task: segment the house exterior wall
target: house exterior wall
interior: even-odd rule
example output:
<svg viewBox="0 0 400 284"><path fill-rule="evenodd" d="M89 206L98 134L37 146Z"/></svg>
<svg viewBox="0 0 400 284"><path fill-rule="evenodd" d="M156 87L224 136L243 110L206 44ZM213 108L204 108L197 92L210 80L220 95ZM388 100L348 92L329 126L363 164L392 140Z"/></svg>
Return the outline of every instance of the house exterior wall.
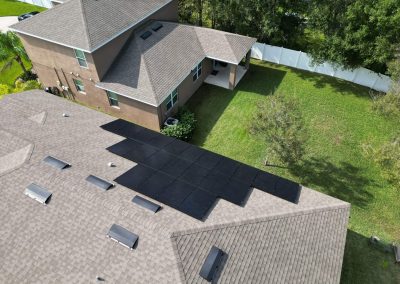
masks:
<svg viewBox="0 0 400 284"><path fill-rule="evenodd" d="M168 112L167 110L165 101L160 105L159 110L159 114L162 124L168 117L177 113L179 107L183 106L198 89L202 85L204 81L211 73L213 69L212 60L205 58L202 62L202 73L200 77L193 83L193 74L192 72L179 84L178 89L178 102Z"/></svg>
<svg viewBox="0 0 400 284"><path fill-rule="evenodd" d="M160 131L160 123L157 108L131 99L120 96L118 96L119 108L112 107L109 103L108 98L105 91L96 87L94 82L86 78L76 76L65 72L61 69L56 68L52 68L35 63L33 63L33 68L37 73L41 82L45 86L57 86L57 81L61 81L61 85L71 88L68 95L65 91L63 95L79 102L107 113L136 123L156 131ZM85 94L79 92L76 88L73 79L81 80L85 88Z"/></svg>

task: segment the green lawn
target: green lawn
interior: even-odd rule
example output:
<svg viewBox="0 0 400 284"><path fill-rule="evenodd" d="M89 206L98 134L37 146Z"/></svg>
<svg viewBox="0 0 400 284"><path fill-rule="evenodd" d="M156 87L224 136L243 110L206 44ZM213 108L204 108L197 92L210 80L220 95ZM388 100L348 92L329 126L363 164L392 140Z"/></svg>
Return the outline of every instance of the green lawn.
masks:
<svg viewBox="0 0 400 284"><path fill-rule="evenodd" d="M341 283L400 283L400 265L396 266L392 255L368 245L368 239L372 234L388 241L400 241L400 212L399 208L400 190L389 184L381 175L380 168L363 156L361 146L364 142L376 145L388 140L393 133L400 129L398 122L386 120L371 111L371 101L367 89L353 84L325 76L313 74L258 61L252 61L251 69L234 92L208 85L203 85L188 103L188 107L195 112L198 123L192 142L197 145L248 164L297 181L304 185L351 203L352 207ZM295 98L299 101L310 137L307 145L307 153L302 166L291 169L263 166L262 162L268 150L264 142L250 134L248 130L258 102L269 99L274 92L279 92L290 98Z"/></svg>
<svg viewBox="0 0 400 284"><path fill-rule="evenodd" d="M40 11L38 12L44 11L47 9L42 7L41 7L22 2L17 1L13 0L0 0L0 17L3 16L17 16L26 13L34 11Z"/></svg>

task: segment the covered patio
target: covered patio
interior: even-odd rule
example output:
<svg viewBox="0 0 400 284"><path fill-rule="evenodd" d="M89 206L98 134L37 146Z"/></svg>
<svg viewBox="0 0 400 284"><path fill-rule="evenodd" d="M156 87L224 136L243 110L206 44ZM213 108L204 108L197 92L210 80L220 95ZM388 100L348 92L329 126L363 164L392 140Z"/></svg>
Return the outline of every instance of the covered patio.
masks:
<svg viewBox="0 0 400 284"><path fill-rule="evenodd" d="M213 60L213 70L209 76L205 79L205 83L221 87L227 89L233 90L237 85L249 69L250 63L250 51L246 56L244 62L244 66L238 64L238 65L230 63L222 62L224 61Z"/></svg>

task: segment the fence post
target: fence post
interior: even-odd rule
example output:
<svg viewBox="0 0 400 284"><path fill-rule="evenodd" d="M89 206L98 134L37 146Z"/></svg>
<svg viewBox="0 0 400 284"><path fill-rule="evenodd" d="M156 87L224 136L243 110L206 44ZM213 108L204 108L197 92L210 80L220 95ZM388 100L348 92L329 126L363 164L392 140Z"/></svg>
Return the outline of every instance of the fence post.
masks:
<svg viewBox="0 0 400 284"><path fill-rule="evenodd" d="M298 56L297 58L295 67L298 68L298 64L302 53L303 52L299 51Z"/></svg>
<svg viewBox="0 0 400 284"><path fill-rule="evenodd" d="M262 53L261 60L264 60L264 55L266 47L266 44L263 43Z"/></svg>
<svg viewBox="0 0 400 284"><path fill-rule="evenodd" d="M381 78L378 76L380 75L376 76L375 81L374 79L372 86L371 84L370 88L375 90L375 86L379 78Z"/></svg>
<svg viewBox="0 0 400 284"><path fill-rule="evenodd" d="M280 47L280 53L278 61L278 64L280 64L281 59L283 51L283 47Z"/></svg>

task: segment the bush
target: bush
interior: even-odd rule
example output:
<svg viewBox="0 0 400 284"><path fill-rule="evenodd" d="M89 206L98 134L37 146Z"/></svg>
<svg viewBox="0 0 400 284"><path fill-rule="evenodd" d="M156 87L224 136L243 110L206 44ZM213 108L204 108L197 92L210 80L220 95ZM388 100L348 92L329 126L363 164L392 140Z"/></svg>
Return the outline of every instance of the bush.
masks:
<svg viewBox="0 0 400 284"><path fill-rule="evenodd" d="M380 167L383 173L384 177L394 184L400 187L400 133L399 133L388 142L376 148L369 145L363 145L364 151L368 157L372 158Z"/></svg>
<svg viewBox="0 0 400 284"><path fill-rule="evenodd" d="M4 84L0 84L0 96L3 95L11 93L11 89L10 86Z"/></svg>
<svg viewBox="0 0 400 284"><path fill-rule="evenodd" d="M40 83L38 81L34 80L27 81L25 82L21 80L17 80L15 84L15 89L12 91L15 93L35 89L40 89L41 87Z"/></svg>
<svg viewBox="0 0 400 284"><path fill-rule="evenodd" d="M27 71L27 72L20 76L20 80L21 78L24 82L25 81L37 80L38 76L30 71Z"/></svg>
<svg viewBox="0 0 400 284"><path fill-rule="evenodd" d="M183 108L179 110L177 117L179 121L178 125L163 128L160 132L165 135L179 139L185 141L189 141L192 137L193 132L194 132L196 121L194 114L194 113L185 108Z"/></svg>
<svg viewBox="0 0 400 284"><path fill-rule="evenodd" d="M307 136L301 112L296 101L292 99L287 99L282 95L273 95L270 101L262 103L258 105L258 111L255 115L250 128L251 133L255 134L264 139L269 148L268 149L272 156L266 157L265 165L270 165L267 160L272 160L276 157L282 162L288 165L294 165L302 159L305 151L304 146L307 139Z"/></svg>
<svg viewBox="0 0 400 284"><path fill-rule="evenodd" d="M381 115L388 117L400 118L400 84L394 82L392 87L391 89L387 94L378 96L374 96L372 97L374 101L372 108L375 111Z"/></svg>

